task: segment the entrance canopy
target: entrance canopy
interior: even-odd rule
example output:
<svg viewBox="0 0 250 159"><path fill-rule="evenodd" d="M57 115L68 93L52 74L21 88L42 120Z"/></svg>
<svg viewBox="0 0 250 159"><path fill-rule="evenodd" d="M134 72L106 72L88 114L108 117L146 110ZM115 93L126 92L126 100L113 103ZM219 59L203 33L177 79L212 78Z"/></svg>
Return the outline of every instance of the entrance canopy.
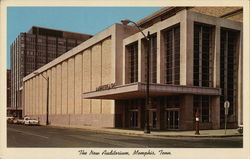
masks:
<svg viewBox="0 0 250 159"><path fill-rule="evenodd" d="M146 83L142 83L138 82L138 83L127 84L125 85L115 86L109 89L104 90L100 90L83 93L83 98L88 99L127 99L138 98L142 98L146 97ZM221 89L219 88L202 87L192 86L172 85L164 84L150 84L150 96L160 96L184 94L204 95L208 95L217 96L221 95Z"/></svg>

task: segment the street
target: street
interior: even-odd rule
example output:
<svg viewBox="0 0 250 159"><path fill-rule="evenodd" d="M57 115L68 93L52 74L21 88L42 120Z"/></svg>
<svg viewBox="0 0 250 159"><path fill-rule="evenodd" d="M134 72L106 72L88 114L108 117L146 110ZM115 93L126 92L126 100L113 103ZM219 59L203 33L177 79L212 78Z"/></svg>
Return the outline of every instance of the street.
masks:
<svg viewBox="0 0 250 159"><path fill-rule="evenodd" d="M100 148L98 147L121 148L125 147L134 148L145 148L149 147L154 148L215 148L242 148L243 144L242 137L208 137L204 138L184 137L157 137L139 136L105 133L98 131L89 130L72 128L48 127L44 126L29 126L8 124L7 129L7 147L91 147Z"/></svg>

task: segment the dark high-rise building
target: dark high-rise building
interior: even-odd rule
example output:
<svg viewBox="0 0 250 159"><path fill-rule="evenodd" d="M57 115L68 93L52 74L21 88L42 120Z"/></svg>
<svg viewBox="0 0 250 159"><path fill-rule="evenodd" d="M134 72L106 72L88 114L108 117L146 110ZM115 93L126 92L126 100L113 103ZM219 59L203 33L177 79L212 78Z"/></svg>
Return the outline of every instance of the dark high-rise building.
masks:
<svg viewBox="0 0 250 159"><path fill-rule="evenodd" d="M10 107L11 105L11 71L9 70L7 70L7 107Z"/></svg>
<svg viewBox="0 0 250 159"><path fill-rule="evenodd" d="M20 108L15 107L11 107L11 70L7 69L7 79L6 83L7 85L6 96L7 94L6 98L6 102L7 106L6 104L7 110L7 116L12 117L10 116L15 116L19 117L22 116L22 108L18 107Z"/></svg>
<svg viewBox="0 0 250 159"><path fill-rule="evenodd" d="M65 31L63 31L33 26L29 31L25 33L21 33L12 44L10 49L11 55L11 107L17 108L22 106L22 79L27 75L46 64L83 42L92 37L92 35L83 34Z"/></svg>

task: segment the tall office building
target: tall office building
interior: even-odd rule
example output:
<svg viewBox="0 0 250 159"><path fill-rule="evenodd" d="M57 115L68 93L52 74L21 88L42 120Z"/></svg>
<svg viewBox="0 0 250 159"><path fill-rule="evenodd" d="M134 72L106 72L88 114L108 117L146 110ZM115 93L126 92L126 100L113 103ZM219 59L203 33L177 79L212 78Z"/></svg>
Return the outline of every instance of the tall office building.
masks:
<svg viewBox="0 0 250 159"><path fill-rule="evenodd" d="M8 69L7 72L7 97L6 95L7 99L7 107L10 107L11 103L11 70Z"/></svg>
<svg viewBox="0 0 250 159"><path fill-rule="evenodd" d="M65 31L51 29L34 26L26 33L21 33L12 44L10 52L11 52L11 86L12 84L11 91L11 107L18 108L22 107L22 79L27 75L46 64L83 42L92 37L91 35L77 33Z"/></svg>
<svg viewBox="0 0 250 159"><path fill-rule="evenodd" d="M6 102L7 106L6 104L7 110L7 116L21 116L22 114L22 108L18 107L20 108L11 107L11 70L7 69L7 78L6 85L7 83L6 98Z"/></svg>

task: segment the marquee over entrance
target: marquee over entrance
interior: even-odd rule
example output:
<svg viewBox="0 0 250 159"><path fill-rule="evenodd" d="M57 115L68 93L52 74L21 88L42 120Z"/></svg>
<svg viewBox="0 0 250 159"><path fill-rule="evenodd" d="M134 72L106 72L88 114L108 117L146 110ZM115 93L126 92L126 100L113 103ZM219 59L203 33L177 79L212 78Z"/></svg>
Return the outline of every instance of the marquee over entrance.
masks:
<svg viewBox="0 0 250 159"><path fill-rule="evenodd" d="M109 88L105 90L100 90L88 92L83 93L83 98L88 99L127 99L145 97L146 95L146 83L137 82L137 83L128 84L119 86L115 86L111 88ZM221 95L221 89L219 88L200 87L192 86L172 85L164 84L150 84L150 96L159 96L174 95L181 94L206 95L217 96Z"/></svg>

